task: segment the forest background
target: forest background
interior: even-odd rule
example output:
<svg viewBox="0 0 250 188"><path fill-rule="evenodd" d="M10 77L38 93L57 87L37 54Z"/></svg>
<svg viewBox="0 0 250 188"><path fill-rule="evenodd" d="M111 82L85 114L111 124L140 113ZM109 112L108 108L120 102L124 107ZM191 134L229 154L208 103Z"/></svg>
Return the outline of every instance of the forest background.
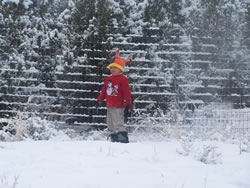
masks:
<svg viewBox="0 0 250 188"><path fill-rule="evenodd" d="M249 1L243 0L133 0L0 0L0 117L8 119L14 117L19 113L25 113L25 117L31 116L58 122L62 126L74 126L86 129L93 128L102 128L106 126L105 121L106 107L96 109L95 104L105 78L109 73L107 67L109 58L114 55L115 49L119 48L122 57L131 57L135 62L128 64L125 74L130 80L135 109L133 117L128 117L128 124L132 126L164 126L172 124L185 125L192 125L197 124L197 116L199 125L210 125L208 119L215 119L218 115L217 110L224 109L227 123L235 110L248 108L250 104L250 79L249 75L250 63L250 14ZM240 115L237 120L248 122L248 111L244 120Z"/></svg>

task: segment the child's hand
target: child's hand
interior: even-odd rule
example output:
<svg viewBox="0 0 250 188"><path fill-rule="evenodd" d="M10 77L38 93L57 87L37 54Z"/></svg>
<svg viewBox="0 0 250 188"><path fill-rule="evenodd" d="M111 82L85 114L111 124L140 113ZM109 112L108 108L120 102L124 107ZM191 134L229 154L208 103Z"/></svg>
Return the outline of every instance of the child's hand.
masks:
<svg viewBox="0 0 250 188"><path fill-rule="evenodd" d="M132 104L131 104L127 106L128 110L128 112L132 114L133 110L133 108Z"/></svg>
<svg viewBox="0 0 250 188"><path fill-rule="evenodd" d="M125 117L130 117L132 115L133 111L133 105L131 104L129 105L127 105L125 109Z"/></svg>

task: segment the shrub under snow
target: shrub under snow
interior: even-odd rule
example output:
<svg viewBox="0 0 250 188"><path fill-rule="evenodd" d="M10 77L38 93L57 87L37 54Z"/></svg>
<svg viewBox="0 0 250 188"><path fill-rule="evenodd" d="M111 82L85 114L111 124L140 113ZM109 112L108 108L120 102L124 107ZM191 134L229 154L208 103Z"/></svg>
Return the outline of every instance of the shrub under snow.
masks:
<svg viewBox="0 0 250 188"><path fill-rule="evenodd" d="M30 117L26 119L24 118L23 114L18 114L15 119L9 119L5 121L6 125L2 127L2 130L0 130L0 140L3 141L19 141L28 139L37 140L47 140L60 138L61 139L69 139L69 137L62 131L57 129L55 125L55 124L52 123L39 117Z"/></svg>
<svg viewBox="0 0 250 188"><path fill-rule="evenodd" d="M197 138L196 142L192 137L188 136L189 137L185 137L180 140L180 145L181 147L176 150L177 153L184 156L191 156L195 159L203 163L208 164L218 164L222 163L221 158L221 154L222 153L218 152L218 148L215 143L216 142L210 142L201 145L199 140Z"/></svg>
<svg viewBox="0 0 250 188"><path fill-rule="evenodd" d="M199 161L206 164L216 164L221 163L221 153L217 151L218 147L214 145L210 144L206 145L203 145L201 148L197 149L196 153L195 154L195 158Z"/></svg>

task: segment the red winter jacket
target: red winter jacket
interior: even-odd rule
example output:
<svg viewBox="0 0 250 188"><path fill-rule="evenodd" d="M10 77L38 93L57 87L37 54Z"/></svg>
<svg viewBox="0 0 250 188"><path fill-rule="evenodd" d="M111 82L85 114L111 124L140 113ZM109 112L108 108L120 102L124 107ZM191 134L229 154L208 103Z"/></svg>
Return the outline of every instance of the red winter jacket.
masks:
<svg viewBox="0 0 250 188"><path fill-rule="evenodd" d="M102 102L105 98L106 100L106 107L125 108L125 106L132 104L131 103L131 92L129 87L129 83L128 78L121 74L117 76L111 76L107 77L104 83L104 87L103 87L101 92L97 100L98 101Z"/></svg>

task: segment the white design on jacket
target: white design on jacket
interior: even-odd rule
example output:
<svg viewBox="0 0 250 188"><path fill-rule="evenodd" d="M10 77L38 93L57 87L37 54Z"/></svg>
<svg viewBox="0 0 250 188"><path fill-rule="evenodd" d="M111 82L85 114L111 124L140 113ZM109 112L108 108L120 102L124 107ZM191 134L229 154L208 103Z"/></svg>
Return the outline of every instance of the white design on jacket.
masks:
<svg viewBox="0 0 250 188"><path fill-rule="evenodd" d="M108 87L106 91L107 95L110 96L117 96L118 92L118 85L115 85L113 89L112 86L112 82L111 79L108 83Z"/></svg>

